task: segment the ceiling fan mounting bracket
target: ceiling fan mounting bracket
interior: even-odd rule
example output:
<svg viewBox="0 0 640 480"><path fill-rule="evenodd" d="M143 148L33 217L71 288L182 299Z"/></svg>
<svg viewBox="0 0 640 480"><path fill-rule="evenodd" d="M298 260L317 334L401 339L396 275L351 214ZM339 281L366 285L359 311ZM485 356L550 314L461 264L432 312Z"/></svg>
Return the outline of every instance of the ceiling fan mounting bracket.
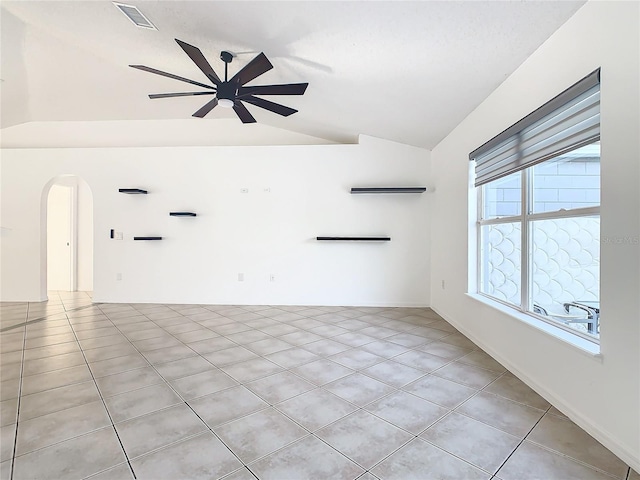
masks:
<svg viewBox="0 0 640 480"><path fill-rule="evenodd" d="M220 59L226 64L231 63L233 59L233 54L227 51L222 51L220 55Z"/></svg>

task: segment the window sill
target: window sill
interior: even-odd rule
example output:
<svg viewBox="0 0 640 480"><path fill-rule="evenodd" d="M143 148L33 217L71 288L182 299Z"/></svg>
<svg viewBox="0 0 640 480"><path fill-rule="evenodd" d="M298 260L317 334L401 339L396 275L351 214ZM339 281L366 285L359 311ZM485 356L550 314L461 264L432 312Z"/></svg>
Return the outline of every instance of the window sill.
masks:
<svg viewBox="0 0 640 480"><path fill-rule="evenodd" d="M577 348L582 353L594 358L603 359L600 350L600 345L560 328L514 309L508 306L483 295L478 294L466 293L467 296L485 305L493 308L539 331L543 331L552 337L565 343Z"/></svg>

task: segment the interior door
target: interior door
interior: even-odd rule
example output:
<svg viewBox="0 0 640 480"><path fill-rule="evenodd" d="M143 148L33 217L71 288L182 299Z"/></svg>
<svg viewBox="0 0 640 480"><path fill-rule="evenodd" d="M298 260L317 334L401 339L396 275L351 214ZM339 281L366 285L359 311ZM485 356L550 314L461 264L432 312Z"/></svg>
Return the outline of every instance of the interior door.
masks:
<svg viewBox="0 0 640 480"><path fill-rule="evenodd" d="M72 291L72 187L60 185L53 185L50 190L48 198L47 217L47 290Z"/></svg>

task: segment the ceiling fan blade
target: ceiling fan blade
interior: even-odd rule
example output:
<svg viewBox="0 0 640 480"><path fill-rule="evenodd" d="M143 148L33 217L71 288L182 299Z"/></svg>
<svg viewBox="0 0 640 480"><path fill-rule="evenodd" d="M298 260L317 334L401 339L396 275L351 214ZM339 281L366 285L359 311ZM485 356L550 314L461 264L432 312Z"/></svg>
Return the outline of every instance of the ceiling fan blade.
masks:
<svg viewBox="0 0 640 480"><path fill-rule="evenodd" d="M268 85L240 87L238 91L238 97L242 97L248 95L302 95L305 93L308 83L298 83L294 84Z"/></svg>
<svg viewBox="0 0 640 480"><path fill-rule="evenodd" d="M182 77L169 73L158 70L153 68L140 65L129 65L130 67L145 71L159 75L178 80L195 85L205 88L210 89L214 89L214 87L200 83L199 82Z"/></svg>
<svg viewBox="0 0 640 480"><path fill-rule="evenodd" d="M206 92L188 92L174 93L154 94L150 94L149 97L151 99L165 98L176 97L188 96L207 95L214 95L217 93L214 91L210 91Z"/></svg>
<svg viewBox="0 0 640 480"><path fill-rule="evenodd" d="M195 117L202 118L206 115L214 108L215 108L218 103L218 99L214 98L202 107L191 116Z"/></svg>
<svg viewBox="0 0 640 480"><path fill-rule="evenodd" d="M260 53L244 67L231 78L230 83L236 82L241 86L273 68L273 66L264 54L265 53Z"/></svg>
<svg viewBox="0 0 640 480"><path fill-rule="evenodd" d="M245 101L275 113L284 116L288 116L292 114L297 112L298 110L260 98L249 95L249 96L242 98L242 101Z"/></svg>
<svg viewBox="0 0 640 480"><path fill-rule="evenodd" d="M243 123L256 123L256 120L246 108L240 101L236 100L233 107L234 110L242 122Z"/></svg>
<svg viewBox="0 0 640 480"><path fill-rule="evenodd" d="M186 43L178 39L174 39L191 59L200 69L214 84L218 85L222 83L220 79L215 72L211 66L205 58L199 48Z"/></svg>

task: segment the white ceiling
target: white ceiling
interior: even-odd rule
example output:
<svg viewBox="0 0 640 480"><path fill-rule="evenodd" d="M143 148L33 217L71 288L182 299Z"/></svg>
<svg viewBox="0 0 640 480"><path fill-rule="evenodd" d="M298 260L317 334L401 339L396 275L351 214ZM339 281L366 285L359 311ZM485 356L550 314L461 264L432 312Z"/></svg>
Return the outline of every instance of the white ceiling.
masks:
<svg viewBox="0 0 640 480"><path fill-rule="evenodd" d="M263 50L275 67L250 84L310 82L304 97L265 97L300 110L285 118L253 106L247 106L260 124L335 142L354 142L360 133L432 149L582 5L585 1L395 1L387 2L365 1L280 2L260 1L122 1L137 6L157 26L158 31L136 28L110 1L1 1L2 41L1 72L3 137L10 126L25 122L88 122L187 119L211 125L212 136L216 134L216 119L234 119L234 128L247 132L256 126L240 124L233 111L217 107L203 121L190 116L210 97L189 97L149 100L146 94L200 90L181 82L129 68L128 64L141 64L206 83L206 78L174 41L175 37L200 48L220 77L225 74L219 51L227 50L238 54L230 66L230 76ZM180 122L184 129L193 123Z"/></svg>

